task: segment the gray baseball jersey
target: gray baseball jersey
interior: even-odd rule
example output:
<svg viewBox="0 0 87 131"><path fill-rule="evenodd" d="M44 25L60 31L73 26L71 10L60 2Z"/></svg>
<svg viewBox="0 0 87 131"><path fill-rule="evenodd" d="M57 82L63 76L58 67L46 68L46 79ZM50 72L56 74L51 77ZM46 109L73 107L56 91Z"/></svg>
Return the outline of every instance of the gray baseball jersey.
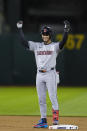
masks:
<svg viewBox="0 0 87 131"><path fill-rule="evenodd" d="M51 68L56 66L56 58L58 54L60 51L59 46L59 42L52 42L51 44L45 45L43 41L42 43L38 42L28 41L29 47L30 50L33 51L34 51L36 60L37 68L39 70L44 69L48 70L51 69Z"/></svg>

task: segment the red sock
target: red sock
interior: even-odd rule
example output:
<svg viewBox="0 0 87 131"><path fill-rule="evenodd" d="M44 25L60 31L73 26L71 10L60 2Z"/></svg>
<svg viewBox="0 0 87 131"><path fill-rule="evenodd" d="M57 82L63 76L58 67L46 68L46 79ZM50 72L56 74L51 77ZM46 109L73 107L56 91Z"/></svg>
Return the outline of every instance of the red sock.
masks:
<svg viewBox="0 0 87 131"><path fill-rule="evenodd" d="M56 110L52 109L53 117L53 121L58 121L59 119L59 110Z"/></svg>

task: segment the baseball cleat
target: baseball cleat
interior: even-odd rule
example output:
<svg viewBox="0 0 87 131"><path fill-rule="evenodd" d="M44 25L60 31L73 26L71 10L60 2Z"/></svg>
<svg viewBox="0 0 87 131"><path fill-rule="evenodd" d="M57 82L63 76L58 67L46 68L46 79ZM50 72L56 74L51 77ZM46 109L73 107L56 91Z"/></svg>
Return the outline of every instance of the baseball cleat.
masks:
<svg viewBox="0 0 87 131"><path fill-rule="evenodd" d="M41 119L40 119L39 123L35 125L32 126L35 128L48 128L48 126L46 120L45 121L43 120L47 118L43 118Z"/></svg>

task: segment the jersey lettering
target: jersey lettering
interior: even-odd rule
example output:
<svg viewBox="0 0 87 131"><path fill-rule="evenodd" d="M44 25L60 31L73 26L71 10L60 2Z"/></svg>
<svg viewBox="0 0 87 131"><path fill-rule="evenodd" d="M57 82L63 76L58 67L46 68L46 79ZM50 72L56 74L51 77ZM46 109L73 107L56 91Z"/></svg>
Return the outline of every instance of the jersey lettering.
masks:
<svg viewBox="0 0 87 131"><path fill-rule="evenodd" d="M37 51L37 55L51 55L53 51Z"/></svg>

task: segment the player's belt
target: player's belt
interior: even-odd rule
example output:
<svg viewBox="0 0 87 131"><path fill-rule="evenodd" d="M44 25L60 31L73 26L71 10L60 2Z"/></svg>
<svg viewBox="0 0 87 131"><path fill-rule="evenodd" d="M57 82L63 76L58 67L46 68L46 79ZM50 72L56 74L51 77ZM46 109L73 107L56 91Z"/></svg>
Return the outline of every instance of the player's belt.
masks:
<svg viewBox="0 0 87 131"><path fill-rule="evenodd" d="M39 72L43 73L47 72L47 70L39 70ZM52 70L56 69L54 67L49 70L49 71Z"/></svg>

